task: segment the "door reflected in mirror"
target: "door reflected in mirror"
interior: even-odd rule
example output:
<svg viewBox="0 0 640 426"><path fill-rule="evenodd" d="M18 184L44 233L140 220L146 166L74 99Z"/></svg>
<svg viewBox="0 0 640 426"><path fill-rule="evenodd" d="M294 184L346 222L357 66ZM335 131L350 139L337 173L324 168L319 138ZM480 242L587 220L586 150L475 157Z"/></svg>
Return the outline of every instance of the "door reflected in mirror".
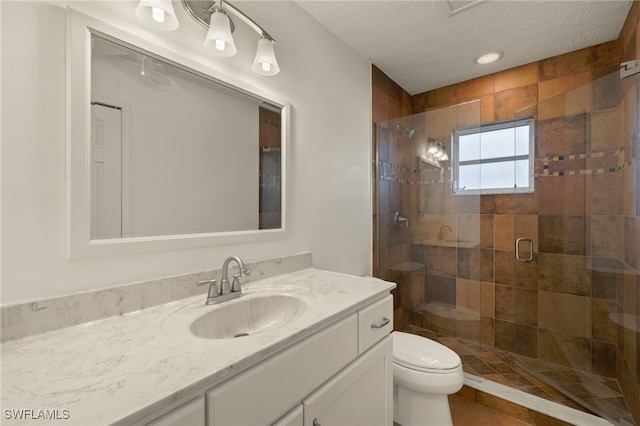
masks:
<svg viewBox="0 0 640 426"><path fill-rule="evenodd" d="M282 228L282 107L250 94L228 86L204 74L108 36L92 33L91 38L90 240L248 231Z"/></svg>

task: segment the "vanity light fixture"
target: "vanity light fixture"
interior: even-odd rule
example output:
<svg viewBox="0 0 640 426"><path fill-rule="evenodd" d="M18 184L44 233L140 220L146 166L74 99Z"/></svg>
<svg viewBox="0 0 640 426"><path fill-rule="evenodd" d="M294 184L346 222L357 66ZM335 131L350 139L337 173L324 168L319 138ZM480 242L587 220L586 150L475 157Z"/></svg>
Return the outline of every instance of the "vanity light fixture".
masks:
<svg viewBox="0 0 640 426"><path fill-rule="evenodd" d="M478 64L483 65L489 64L495 62L501 58L504 54L504 52L500 51L493 51L481 55L475 58L474 62Z"/></svg>
<svg viewBox="0 0 640 426"><path fill-rule="evenodd" d="M257 44L257 50L251 69L258 74L266 76L272 76L278 74L280 70L275 55L274 49L275 39L253 20L235 6L224 0L207 1L197 0L181 0L187 10L194 19L208 29L203 45L207 49L218 56L225 57L230 57L238 53L232 34L235 30L235 26L229 15L236 17L245 23L260 35ZM172 30L178 27L170 0L141 0L136 10L136 16L148 25L163 30ZM173 17L176 25L169 29L169 25L161 26L154 16L159 19Z"/></svg>
<svg viewBox="0 0 640 426"><path fill-rule="evenodd" d="M442 143L439 139L429 138L427 146L427 154L433 158L438 161L445 161L449 160L449 156L448 156L447 152Z"/></svg>
<svg viewBox="0 0 640 426"><path fill-rule="evenodd" d="M179 23L176 17L174 9L171 0L141 0L134 11L138 19L151 28L163 31L172 31L178 28Z"/></svg>

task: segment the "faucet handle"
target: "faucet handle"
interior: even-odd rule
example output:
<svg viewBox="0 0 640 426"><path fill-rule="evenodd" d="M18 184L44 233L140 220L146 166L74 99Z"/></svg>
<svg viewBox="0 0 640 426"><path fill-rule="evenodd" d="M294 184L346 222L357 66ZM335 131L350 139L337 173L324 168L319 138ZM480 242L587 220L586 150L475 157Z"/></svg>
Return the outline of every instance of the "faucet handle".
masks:
<svg viewBox="0 0 640 426"><path fill-rule="evenodd" d="M241 284L239 280L239 279L242 275L242 273L238 273L238 274L233 275L233 279L231 287L231 292L236 292L241 291Z"/></svg>
<svg viewBox="0 0 640 426"><path fill-rule="evenodd" d="M203 280L197 281L196 285L199 287L202 286L206 285L210 285L211 283L217 281L214 279L210 280Z"/></svg>
<svg viewBox="0 0 640 426"><path fill-rule="evenodd" d="M197 282L196 284L199 288L200 286L209 285L208 298L211 298L219 296L219 292L218 287L216 284L216 279L212 279L208 280L204 280L198 281Z"/></svg>

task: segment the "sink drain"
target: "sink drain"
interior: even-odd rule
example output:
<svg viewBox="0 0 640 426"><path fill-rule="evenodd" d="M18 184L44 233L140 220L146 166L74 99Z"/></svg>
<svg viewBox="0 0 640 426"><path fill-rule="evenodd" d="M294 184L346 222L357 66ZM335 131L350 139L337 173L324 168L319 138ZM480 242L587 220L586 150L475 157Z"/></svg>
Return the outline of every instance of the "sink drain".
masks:
<svg viewBox="0 0 640 426"><path fill-rule="evenodd" d="M242 337L247 336L249 336L249 333L239 333L235 335L234 338Z"/></svg>

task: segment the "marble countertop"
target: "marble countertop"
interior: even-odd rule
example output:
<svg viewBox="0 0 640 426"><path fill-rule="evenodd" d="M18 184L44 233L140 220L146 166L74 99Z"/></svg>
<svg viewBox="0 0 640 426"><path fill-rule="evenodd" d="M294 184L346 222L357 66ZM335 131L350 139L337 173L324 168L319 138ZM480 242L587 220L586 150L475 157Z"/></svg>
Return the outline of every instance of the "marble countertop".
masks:
<svg viewBox="0 0 640 426"><path fill-rule="evenodd" d="M70 327L5 343L1 345L2 413L3 424L52 424L41 420L21 421L7 418L7 410L33 410L34 417L41 410L57 410L58 417L69 417L52 423L72 425L129 424L139 421L176 402L216 385L264 359L388 293L396 285L373 278L365 278L313 269L307 269L243 284L244 296L231 303L260 294L276 292L294 296L306 302L306 309L295 320L280 327L237 339L210 340L194 336L188 329L192 321L220 305L205 306L205 296L193 297L143 310L82 325Z"/></svg>

